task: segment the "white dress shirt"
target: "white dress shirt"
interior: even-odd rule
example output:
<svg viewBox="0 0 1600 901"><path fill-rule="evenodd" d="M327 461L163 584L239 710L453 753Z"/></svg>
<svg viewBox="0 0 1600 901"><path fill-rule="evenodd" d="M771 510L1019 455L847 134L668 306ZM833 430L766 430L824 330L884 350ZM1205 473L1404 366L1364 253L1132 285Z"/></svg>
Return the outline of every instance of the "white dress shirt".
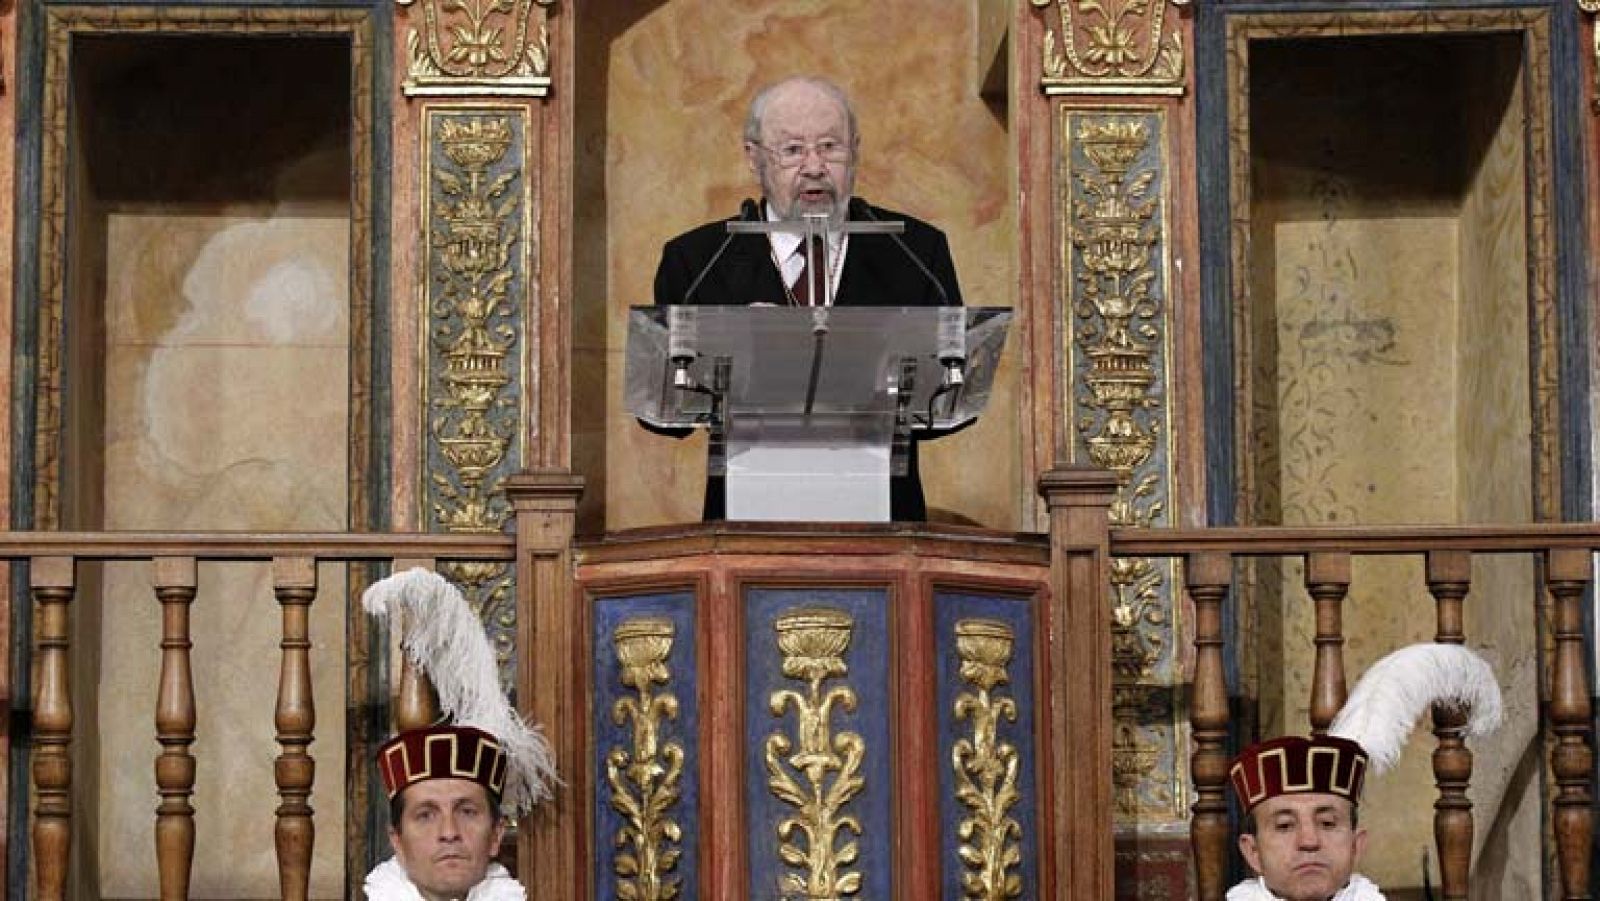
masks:
<svg viewBox="0 0 1600 901"><path fill-rule="evenodd" d="M804 234L796 232L773 232L769 236L773 258L780 270L785 286L793 291L804 267ZM848 245L848 234L836 231L829 231L824 235L833 262L829 270L828 287L824 296L830 299L836 295ZM768 222L780 221L769 203L766 207ZM824 261L819 259L814 264L820 267L824 265Z"/></svg>

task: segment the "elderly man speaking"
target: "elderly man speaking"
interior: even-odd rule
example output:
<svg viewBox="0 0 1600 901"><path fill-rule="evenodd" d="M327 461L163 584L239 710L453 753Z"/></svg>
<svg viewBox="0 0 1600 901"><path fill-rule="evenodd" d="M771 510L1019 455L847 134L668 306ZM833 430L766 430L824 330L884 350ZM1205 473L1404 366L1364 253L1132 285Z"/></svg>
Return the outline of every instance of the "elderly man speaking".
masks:
<svg viewBox="0 0 1600 901"><path fill-rule="evenodd" d="M855 113L845 92L831 81L802 75L780 81L758 92L750 103L742 137L746 164L760 186L762 201L746 200L737 218L706 223L666 242L653 283L656 305L853 306L961 306L962 300L947 238L938 228L906 214L872 205L853 194L862 142ZM890 479L890 518L899 521L920 521L928 517L913 441L906 474ZM782 231L771 234L729 234L728 221L800 222L810 217L819 217L825 226L809 247L801 233ZM703 516L708 520L721 519L726 511L722 478L708 478ZM904 234L851 234L840 227L848 221L903 222Z"/></svg>

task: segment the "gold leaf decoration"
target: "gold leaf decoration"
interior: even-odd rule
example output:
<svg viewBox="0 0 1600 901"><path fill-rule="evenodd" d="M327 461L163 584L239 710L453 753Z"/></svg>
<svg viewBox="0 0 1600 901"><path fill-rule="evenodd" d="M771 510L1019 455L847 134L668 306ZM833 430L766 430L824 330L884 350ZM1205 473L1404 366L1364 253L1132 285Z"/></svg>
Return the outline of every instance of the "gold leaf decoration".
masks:
<svg viewBox="0 0 1600 901"><path fill-rule="evenodd" d="M844 657L850 641L854 622L846 612L827 608L805 608L780 616L775 624L778 646L784 655L782 670L786 677L806 682L806 693L781 688L769 697L771 715L781 717L792 704L797 720L794 737L775 731L765 742L765 759L771 793L799 812L778 822L779 856L789 867L803 871L783 874L783 891L797 898L818 901L856 894L862 885L862 873L848 868L857 862L859 847L852 839L838 845L841 831L862 835L860 819L844 810L866 785L860 771L867 749L860 734L846 731L833 734L831 720L834 705L853 712L858 701L848 684L823 690L823 682L849 673Z"/></svg>
<svg viewBox="0 0 1600 901"><path fill-rule="evenodd" d="M1168 8L1188 5L1188 0L1031 0L1035 8L1056 7L1055 25L1045 25L1041 47L1042 85L1047 94L1180 94L1184 92L1185 56L1181 30Z"/></svg>
<svg viewBox="0 0 1600 901"><path fill-rule="evenodd" d="M971 813L958 824L958 855L967 869L962 880L965 898L995 901L1019 897L1023 891L1020 874L1012 871L1021 865L1021 825L1008 812L1019 801L1018 778L1019 755L1015 746L1000 739L1000 722L1017 720L1017 706L1012 698L991 694L996 687L1009 681L1007 668L1013 652L1014 634L1003 621L973 619L957 621L955 630L961 677L978 691L961 693L954 702L955 719L972 721L971 737L956 740L952 750L956 797Z"/></svg>
<svg viewBox="0 0 1600 901"><path fill-rule="evenodd" d="M549 37L543 8L551 5L554 0L422 0L423 30L408 30L409 71L402 89L407 96L547 96L549 89ZM417 0L397 0L401 6L410 6Z"/></svg>
<svg viewBox="0 0 1600 901"><path fill-rule="evenodd" d="M1170 439L1155 386L1163 380L1164 322L1161 293L1163 226L1158 168L1140 163L1152 143L1152 123L1143 116L1097 114L1069 118L1067 127L1076 153L1071 159L1069 236L1072 274L1073 356L1087 364L1074 369L1074 414L1083 446L1092 462L1117 474L1119 487L1110 509L1111 523L1119 528L1161 525L1166 512L1164 469L1156 453ZM1164 726L1176 714L1159 702L1170 695L1150 687L1170 647L1171 611L1170 565L1142 558L1114 558L1110 567L1113 682L1113 773L1117 811L1124 816L1139 818L1171 814L1171 793L1152 777L1163 760Z"/></svg>
<svg viewBox="0 0 1600 901"><path fill-rule="evenodd" d="M680 742L661 742L662 721L677 718L680 704L670 692L654 693L654 686L671 682L667 663L676 630L671 620L645 617L624 622L613 632L613 645L621 667L620 682L637 691L637 697L622 697L613 704L612 717L616 724L632 723L631 749L617 747L607 752L606 767L612 805L626 820L615 836L614 868L619 878L616 896L627 901L670 901L680 896L680 882L669 877L680 857L681 826L669 816L680 797L679 783L686 755Z"/></svg>
<svg viewBox="0 0 1600 901"><path fill-rule="evenodd" d="M502 481L520 462L516 439L521 432L516 380L521 315L512 289L525 265L523 226L524 193L519 162L507 159L516 140L519 113L434 111L427 115L430 152L425 194L424 233L428 235L428 276L423 311L430 325L424 403L430 414L426 427L428 472L422 497L430 527L452 532L493 533L501 531L511 515ZM500 661L503 678L509 683L515 637L514 577L509 566L498 562L459 562L441 566L445 575L458 584L484 620Z"/></svg>

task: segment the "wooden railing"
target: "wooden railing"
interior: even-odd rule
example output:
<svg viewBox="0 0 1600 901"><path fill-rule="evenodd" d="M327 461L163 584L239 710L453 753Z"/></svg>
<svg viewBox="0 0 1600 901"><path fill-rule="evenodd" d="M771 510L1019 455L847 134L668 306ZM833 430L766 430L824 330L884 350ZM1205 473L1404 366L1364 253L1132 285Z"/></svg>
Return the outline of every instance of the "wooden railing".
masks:
<svg viewBox="0 0 1600 901"><path fill-rule="evenodd" d="M308 749L317 731L312 692L308 613L317 593L318 563L384 562L403 569L414 565L432 567L435 560L513 560L516 540L507 535L292 534L0 533L0 561L24 564L36 609L32 773L36 799L32 835L37 899L62 899L70 866L73 716L69 680L71 645L68 612L77 587L77 563L97 561L151 561L151 590L161 605L161 663L155 707L155 733L161 749L155 763L160 802L154 827L161 898L188 898L195 839L193 792L197 762L191 753L197 716L191 664L189 612L197 593L197 570L200 563L271 562L274 593L281 610L280 672L274 717L280 751L275 764L275 782L281 802L276 811L275 836L281 894L286 900L307 898L315 830L309 802L316 766ZM403 715L415 705L401 704Z"/></svg>
<svg viewBox="0 0 1600 901"><path fill-rule="evenodd" d="M1465 643L1463 605L1469 589L1473 554L1532 554L1539 562L1550 601L1551 641L1549 697L1540 734L1553 735L1550 768L1556 787L1550 819L1555 837L1561 899L1588 899L1593 821L1591 684L1585 650L1582 602L1600 542L1600 523L1537 525L1430 527L1219 528L1160 530L1113 529L1109 543L1112 555L1134 557L1173 557L1185 559L1187 588L1195 606L1193 696L1190 709L1193 734L1192 776L1195 789L1191 833L1200 901L1222 900L1230 841L1227 812L1229 706L1224 677L1223 605L1233 583L1236 560L1268 557L1303 557L1307 590L1315 607L1315 651L1309 725L1313 731L1325 731L1345 701L1343 605L1350 588L1353 557L1415 555L1424 558L1426 588L1435 600L1435 641ZM1444 899L1466 899L1474 828L1467 794L1473 759L1461 736L1465 722L1459 711L1435 708L1432 725L1439 744L1432 761L1438 792L1434 824Z"/></svg>
<svg viewBox="0 0 1600 901"><path fill-rule="evenodd" d="M315 769L308 747L316 734L307 615L316 593L317 564L367 561L403 567L441 560L517 561L520 594L556 599L528 609L531 619L570 603L570 485L553 481L519 508L519 535L0 533L0 562L25 565L36 608L33 748L35 897L62 898L69 865L72 807L69 611L81 561L151 560L151 590L162 606L161 670L155 707L159 806L156 816L157 852L162 898L186 897L194 848L193 814L195 702L190 666L189 611L197 592L196 569L201 562L270 561L281 615L281 670L274 714L278 735L276 836L282 898L307 897L314 826L307 801ZM1195 611L1192 772L1195 784L1192 838L1200 899L1222 899L1229 843L1226 802L1228 713L1222 609L1240 559L1267 557L1303 557L1317 622L1310 727L1325 730L1345 697L1342 614L1354 558L1373 555L1421 555L1435 607L1437 641L1464 642L1463 611L1473 554L1517 552L1538 557L1553 613L1550 698L1546 714L1556 792L1552 812L1563 899L1587 898L1593 813L1591 710L1581 604L1600 536L1597 524L1486 527L1105 529L1109 491L1098 491L1077 517L1071 504L1054 503L1056 591L1094 606L1093 622L1105 622L1103 582L1106 556L1182 558ZM1436 715L1436 829L1446 898L1465 898L1474 824L1466 795L1473 765L1458 720L1443 710ZM553 886L572 884L569 871L585 866L575 827L538 829L550 845L528 845ZM1089 880L1080 890L1059 885L1055 898L1109 900L1109 887ZM539 670L537 685L553 685L552 713L574 703L556 675ZM533 642L581 642L571 629L531 626ZM546 667L567 666L574 653L553 653L540 645ZM569 766L582 765L582 748L562 744ZM582 806L570 806L561 816L576 818ZM1107 640L1084 635L1086 647Z"/></svg>

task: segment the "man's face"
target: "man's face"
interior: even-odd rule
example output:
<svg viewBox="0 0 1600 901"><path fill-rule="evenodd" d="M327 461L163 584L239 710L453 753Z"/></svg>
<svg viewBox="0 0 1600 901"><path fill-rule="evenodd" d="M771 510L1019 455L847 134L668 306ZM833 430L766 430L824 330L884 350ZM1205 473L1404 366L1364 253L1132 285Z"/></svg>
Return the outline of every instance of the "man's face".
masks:
<svg viewBox="0 0 1600 901"><path fill-rule="evenodd" d="M1281 796L1264 801L1249 814L1255 818L1256 834L1242 834L1239 840L1240 850L1249 866L1264 878L1267 888L1286 901L1326 901L1347 884L1366 843L1365 830L1354 827L1354 806L1347 800L1333 795L1308 793Z"/></svg>
<svg viewBox="0 0 1600 901"><path fill-rule="evenodd" d="M762 192L780 219L796 220L808 213L822 213L836 222L844 221L855 178L857 140L850 128L846 112L833 96L814 85L798 82L781 87L768 99L762 118L760 143L745 142L746 158L761 185Z"/></svg>
<svg viewBox="0 0 1600 901"><path fill-rule="evenodd" d="M418 782L404 790L401 821L391 826L389 837L395 854L406 873L428 901L464 898L471 888L482 882L503 835L504 822L495 816L487 790L478 783L466 779L446 778Z"/></svg>

